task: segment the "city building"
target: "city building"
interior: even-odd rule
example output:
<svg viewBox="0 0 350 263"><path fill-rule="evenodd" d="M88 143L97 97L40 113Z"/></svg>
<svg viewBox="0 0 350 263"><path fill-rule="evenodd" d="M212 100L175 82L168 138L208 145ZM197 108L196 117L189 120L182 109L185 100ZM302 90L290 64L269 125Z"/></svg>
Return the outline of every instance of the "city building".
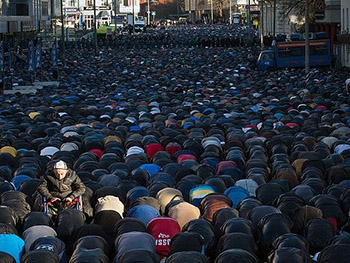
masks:
<svg viewBox="0 0 350 263"><path fill-rule="evenodd" d="M273 1L261 1L259 6L260 10L260 33L264 36L275 36L280 34L287 35L295 32L300 26L300 22L297 16L292 14L287 13L287 6L285 1L281 2L277 1L275 6Z"/></svg>
<svg viewBox="0 0 350 263"><path fill-rule="evenodd" d="M319 8L315 4L314 8L317 10L318 8L321 15L317 16L319 13L315 13L316 17L315 26L314 32L326 32L326 37L330 39L331 46L331 50L332 54L336 54L336 46L338 41L337 39L337 35L339 32L341 21L341 0L318 0L315 2L320 3Z"/></svg>
<svg viewBox="0 0 350 263"><path fill-rule="evenodd" d="M340 61L341 66L350 67L350 1L346 0L342 0L341 3L341 11L340 9L341 16L340 31L338 35L337 36L339 43L337 47L337 55Z"/></svg>
<svg viewBox="0 0 350 263"><path fill-rule="evenodd" d="M140 11L140 1L138 0L50 0L0 0L0 39L13 35L26 34L26 32L31 35L39 33L53 32L53 34L58 34L63 22L64 27L70 29L93 29L94 23L94 15L96 15L96 23L100 26L113 23L112 19L116 15L126 15L132 13L137 16ZM63 15L61 18L61 10ZM94 6L96 9L94 12Z"/></svg>
<svg viewBox="0 0 350 263"><path fill-rule="evenodd" d="M52 12L51 8L52 6L50 0L19 0L15 1L7 0L2 0L0 3L0 34L12 34L17 32L26 33L24 32L39 31L44 30L51 25L51 20Z"/></svg>
<svg viewBox="0 0 350 263"><path fill-rule="evenodd" d="M300 23L295 15L287 13L286 2L274 1L237 0L225 1L221 1L222 13L218 8L218 0L185 0L185 11L189 13L189 17L192 22L200 20L205 21L211 21L212 17L222 16L231 22L244 24L247 23L248 15L248 10L250 15L251 25L259 28L261 34L265 36L283 34L289 34L295 31L299 23Z"/></svg>

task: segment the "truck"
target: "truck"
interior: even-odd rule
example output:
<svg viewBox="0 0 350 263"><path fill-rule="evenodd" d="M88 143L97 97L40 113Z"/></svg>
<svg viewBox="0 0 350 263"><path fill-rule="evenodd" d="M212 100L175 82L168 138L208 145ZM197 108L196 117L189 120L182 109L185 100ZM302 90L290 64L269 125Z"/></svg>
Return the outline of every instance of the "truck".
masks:
<svg viewBox="0 0 350 263"><path fill-rule="evenodd" d="M257 63L257 68L263 71L268 70L272 70L280 68L290 68L305 67L305 41L291 41L289 42L277 42L273 45L271 49L261 51L258 58ZM332 62L331 55L330 47L330 43L329 39L314 39L309 41L309 57L310 67L330 66Z"/></svg>

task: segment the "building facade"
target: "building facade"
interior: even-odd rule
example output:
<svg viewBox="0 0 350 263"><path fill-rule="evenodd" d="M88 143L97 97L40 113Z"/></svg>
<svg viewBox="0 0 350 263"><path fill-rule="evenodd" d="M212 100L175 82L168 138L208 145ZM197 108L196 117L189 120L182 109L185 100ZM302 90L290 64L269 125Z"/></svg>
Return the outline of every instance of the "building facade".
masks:
<svg viewBox="0 0 350 263"><path fill-rule="evenodd" d="M51 25L51 21L50 21L52 14L51 4L50 0L19 0L15 1L7 0L0 0L0 34L9 34L19 32L41 31Z"/></svg>
<svg viewBox="0 0 350 263"><path fill-rule="evenodd" d="M337 47L338 57L340 61L341 66L350 67L350 1L346 0L342 0L341 3L340 16L341 20L340 27L340 31L337 37L339 43Z"/></svg>
<svg viewBox="0 0 350 263"><path fill-rule="evenodd" d="M54 33L61 28L63 22L65 28L79 28L92 29L94 25L94 16L96 13L96 20L97 24L103 25L112 23L112 18L115 15L133 13L137 16L140 11L140 0L14 0L0 0L0 39L4 36L26 32L30 32L34 33L51 31ZM63 21L61 21L61 7L63 12ZM93 11L96 6L96 12Z"/></svg>
<svg viewBox="0 0 350 263"><path fill-rule="evenodd" d="M211 22L211 16L220 16L219 7L223 9L222 15L229 21L234 19L234 15L238 13L241 14L240 23L246 23L248 19L248 7L250 11L251 24L259 28L259 32L264 36L282 34L289 34L295 31L296 25L299 23L294 15L286 13L285 1L276 1L276 6L273 1L236 0L227 1L223 0L185 0L185 11L188 12L190 20L193 22L201 20L202 22L206 17ZM221 5L217 5L220 1Z"/></svg>
<svg viewBox="0 0 350 263"><path fill-rule="evenodd" d="M341 21L341 16L340 18L341 13L340 8L341 10L341 0L317 0L322 3L323 9L322 16L318 20L316 16L314 32L325 32L328 39L330 39L331 47L331 53L338 57L337 53L338 53L337 49L338 43L337 35L339 34Z"/></svg>
<svg viewBox="0 0 350 263"><path fill-rule="evenodd" d="M189 15L189 19L191 22L202 21L209 23L213 20L218 16L222 16L229 20L230 14L241 13L246 13L246 8L249 3L249 0L185 0L185 10Z"/></svg>
<svg viewBox="0 0 350 263"><path fill-rule="evenodd" d="M295 32L298 27L299 27L300 23L295 15L287 13L287 9L285 2L280 2L276 1L276 6L273 5L273 1L267 2L269 1L260 1L260 5L259 5L261 17L260 15L260 33L264 36L271 36L281 34L287 35Z"/></svg>

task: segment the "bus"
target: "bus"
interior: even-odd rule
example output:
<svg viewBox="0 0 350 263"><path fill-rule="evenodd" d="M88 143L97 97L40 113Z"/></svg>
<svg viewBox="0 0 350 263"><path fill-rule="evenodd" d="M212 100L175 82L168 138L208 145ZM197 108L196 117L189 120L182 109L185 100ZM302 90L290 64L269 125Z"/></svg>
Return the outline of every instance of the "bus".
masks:
<svg viewBox="0 0 350 263"><path fill-rule="evenodd" d="M273 70L277 68L288 68L305 67L305 41L297 41L293 42L276 42L272 50L265 50L261 52L258 58L257 63L257 68L260 70ZM328 66L332 65L331 64L330 41L327 39L320 39L316 40L310 40L309 45L309 54L310 67Z"/></svg>

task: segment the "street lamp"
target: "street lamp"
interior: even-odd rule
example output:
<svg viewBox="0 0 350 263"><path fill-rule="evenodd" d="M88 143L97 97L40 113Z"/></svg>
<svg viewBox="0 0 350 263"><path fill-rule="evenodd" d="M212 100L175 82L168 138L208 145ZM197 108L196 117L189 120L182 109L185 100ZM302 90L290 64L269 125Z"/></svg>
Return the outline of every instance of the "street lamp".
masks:
<svg viewBox="0 0 350 263"><path fill-rule="evenodd" d="M310 65L309 50L310 52L309 45L309 8L309 2L310 1L306 0L305 5L305 74L308 74L310 70Z"/></svg>
<svg viewBox="0 0 350 263"><path fill-rule="evenodd" d="M250 10L250 4L251 4L250 0L248 0L248 5L247 14L248 30L248 38L250 43L251 39L251 27L250 22L251 18L249 17L251 17Z"/></svg>
<svg viewBox="0 0 350 263"><path fill-rule="evenodd" d="M259 0L261 1L260 4L260 25L259 27L260 31L260 35L261 47L265 46L264 45L263 36L264 38L264 21L265 23L263 14L264 12L264 0Z"/></svg>
<svg viewBox="0 0 350 263"><path fill-rule="evenodd" d="M275 41L276 37L276 7L277 3L276 5L276 0L274 0L273 9L273 38Z"/></svg>
<svg viewBox="0 0 350 263"><path fill-rule="evenodd" d="M179 21L180 16L179 18L180 15L179 6L179 0L177 0L177 20ZM148 0L148 1L149 1L150 0Z"/></svg>
<svg viewBox="0 0 350 263"><path fill-rule="evenodd" d="M94 40L95 54L96 56L97 48L97 26L96 11L96 0L93 1L94 18Z"/></svg>
<svg viewBox="0 0 350 263"><path fill-rule="evenodd" d="M117 0L114 0L114 19L115 17L114 22L115 26L115 30L114 34L116 34L117 30Z"/></svg>
<svg viewBox="0 0 350 263"><path fill-rule="evenodd" d="M147 24L150 25L150 0L147 0Z"/></svg>
<svg viewBox="0 0 350 263"><path fill-rule="evenodd" d="M64 31L64 22L63 5L63 0L60 1L61 15L61 34L62 50L62 62L65 67L65 41L64 36L65 38Z"/></svg>
<svg viewBox="0 0 350 263"><path fill-rule="evenodd" d="M250 26L250 0L248 0L247 11L247 22L249 28Z"/></svg>
<svg viewBox="0 0 350 263"><path fill-rule="evenodd" d="M213 0L211 0L211 24L213 24L214 23L213 18Z"/></svg>
<svg viewBox="0 0 350 263"><path fill-rule="evenodd" d="M229 0L229 24L232 24L232 0Z"/></svg>
<svg viewBox="0 0 350 263"><path fill-rule="evenodd" d="M132 30L134 36L135 34L135 0L132 0L132 17L133 31Z"/></svg>

